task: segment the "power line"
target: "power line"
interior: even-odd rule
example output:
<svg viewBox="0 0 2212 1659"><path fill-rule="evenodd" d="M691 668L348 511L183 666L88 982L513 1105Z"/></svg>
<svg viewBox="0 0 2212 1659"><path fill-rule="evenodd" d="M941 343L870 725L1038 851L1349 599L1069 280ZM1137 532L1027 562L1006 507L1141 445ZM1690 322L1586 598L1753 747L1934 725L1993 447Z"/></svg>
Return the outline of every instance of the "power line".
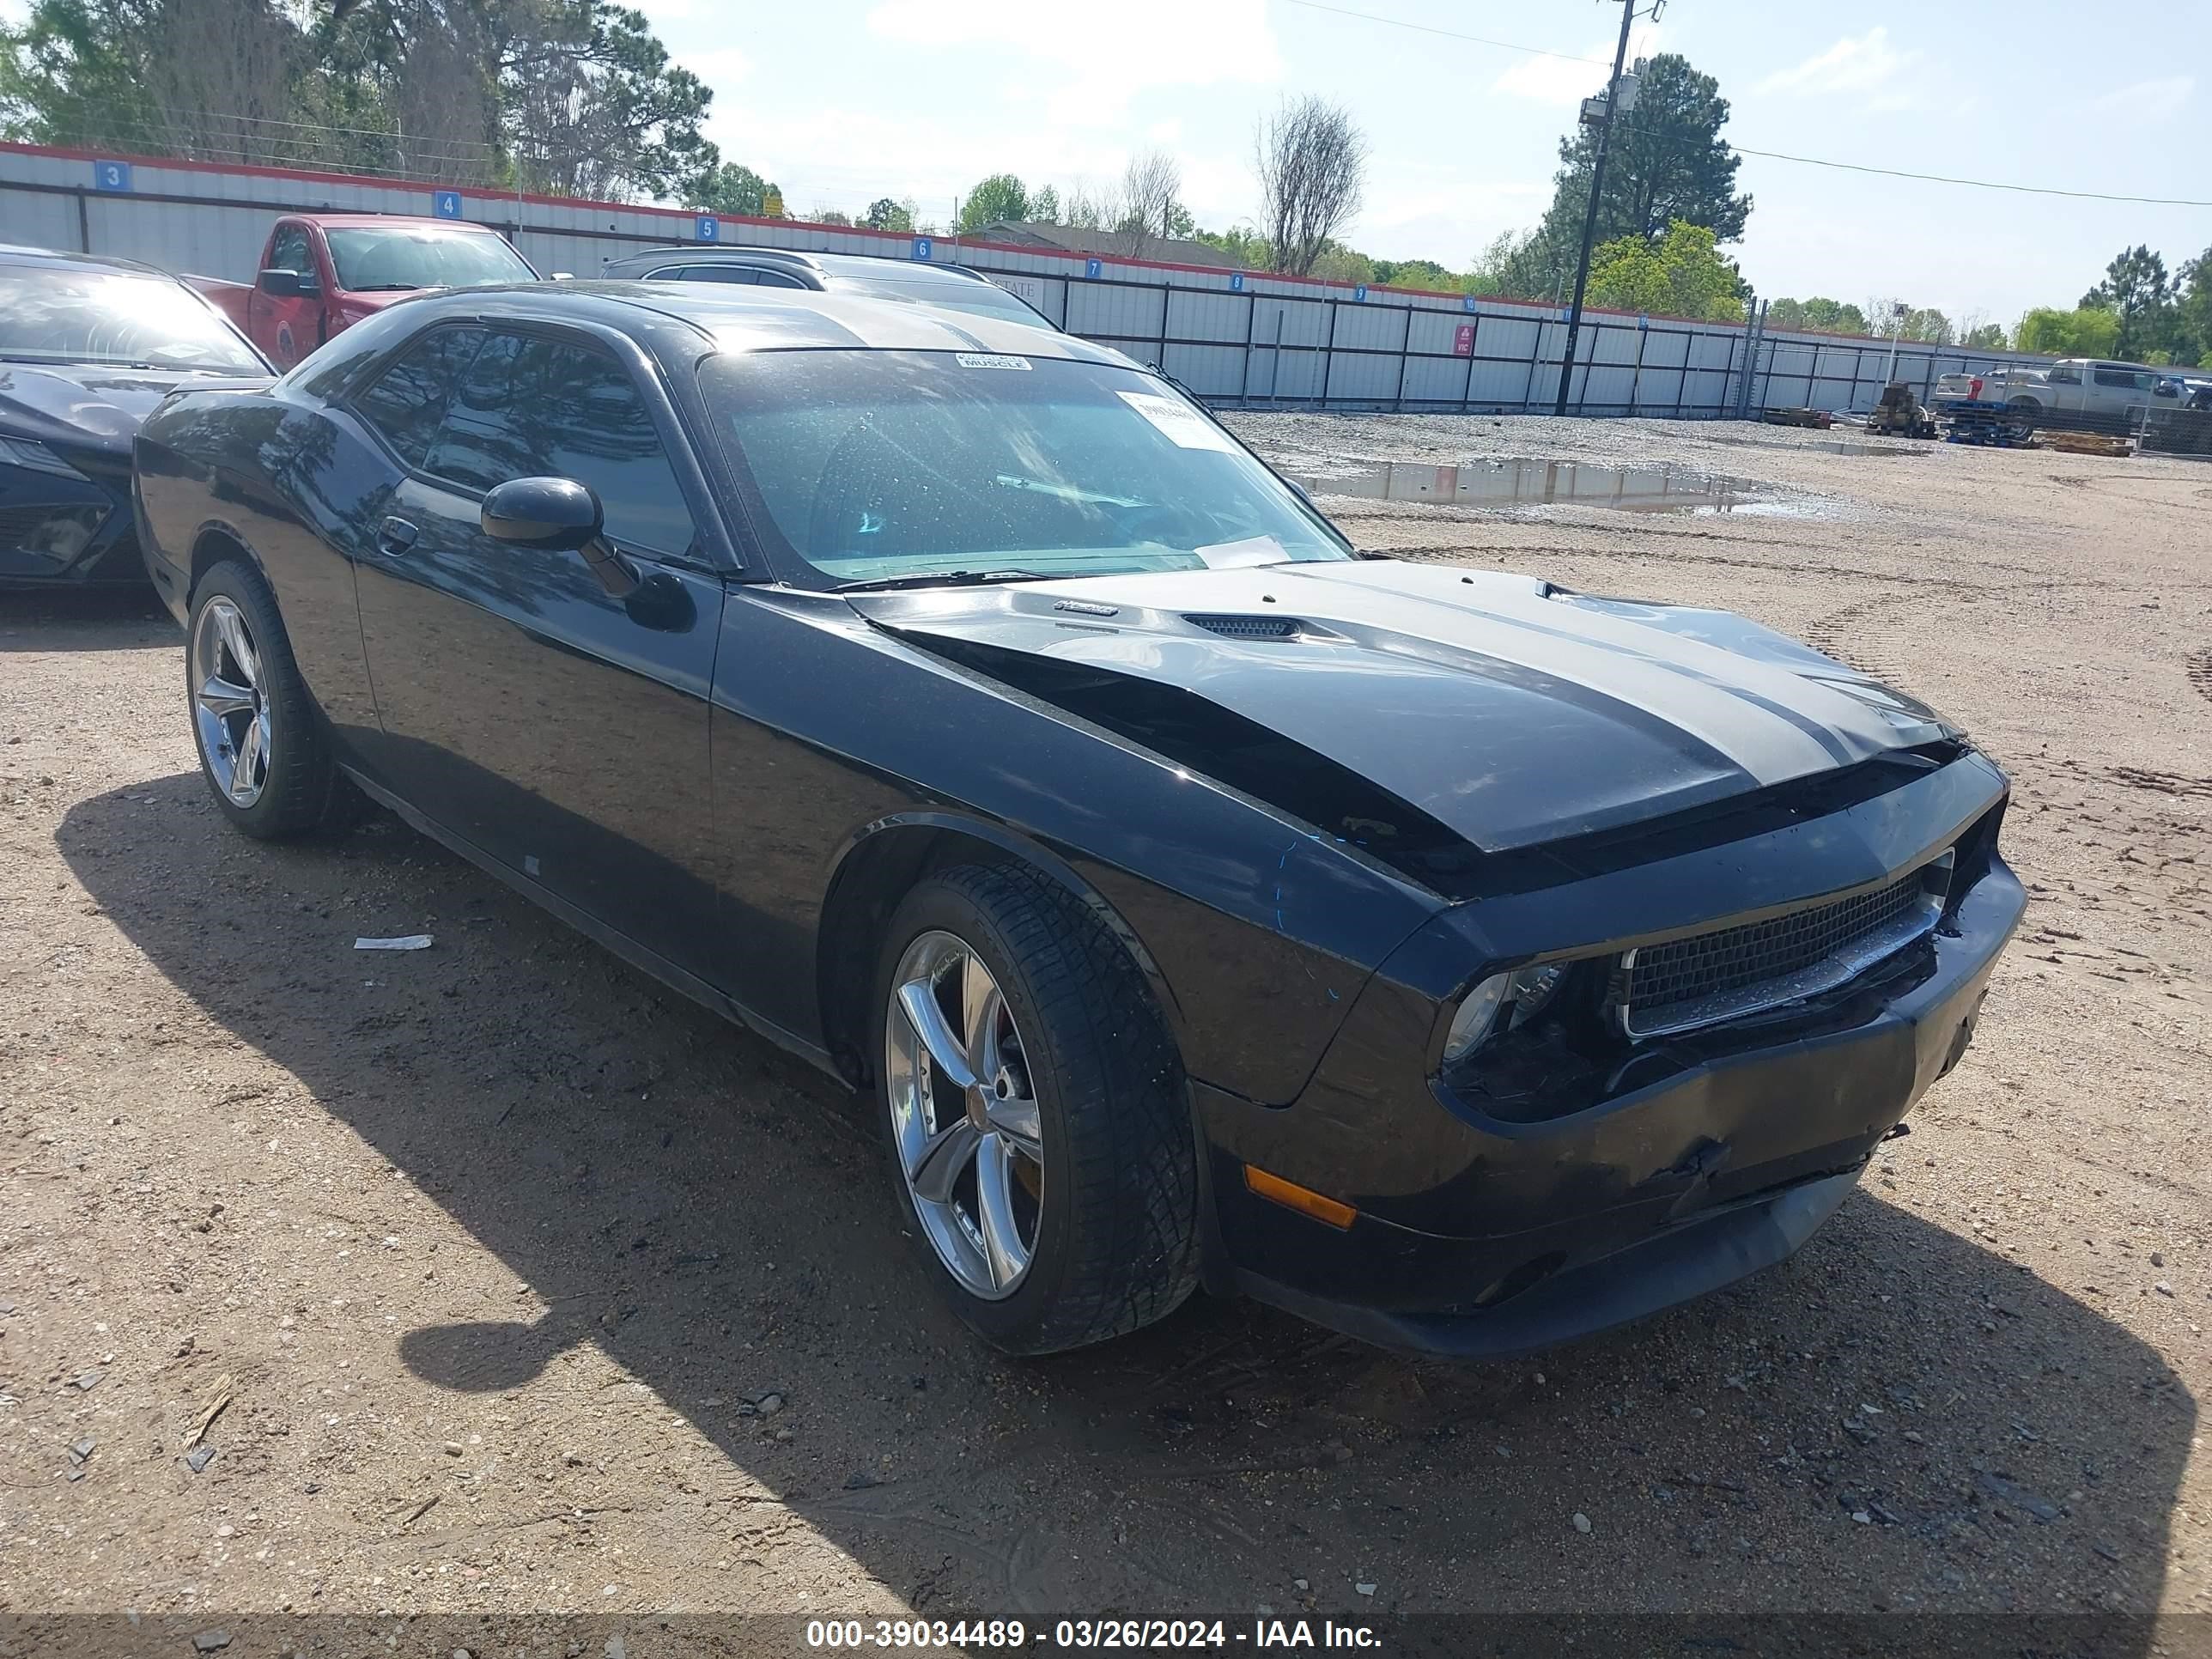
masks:
<svg viewBox="0 0 2212 1659"><path fill-rule="evenodd" d="M1376 14L1323 3L1319 0L1283 0L1285 3L1312 10L1428 34L1530 55L1607 67L1610 59L1571 54L1476 35Z"/></svg>
<svg viewBox="0 0 2212 1659"><path fill-rule="evenodd" d="M1730 144L1740 154L1805 165L1922 181L2012 192L2139 204L2212 207L2212 200L2171 198L2016 184L1921 173L1790 154ZM1364 21L1531 55L1607 67L1609 60L1556 52L1322 3L1318 0L1282 0L1284 3Z"/></svg>
<svg viewBox="0 0 2212 1659"><path fill-rule="evenodd" d="M2119 193L2075 190L1932 174L1759 149L1733 143L1729 147L1744 155L1852 172L1996 191L2141 204L2212 207L2212 200L2157 198Z"/></svg>

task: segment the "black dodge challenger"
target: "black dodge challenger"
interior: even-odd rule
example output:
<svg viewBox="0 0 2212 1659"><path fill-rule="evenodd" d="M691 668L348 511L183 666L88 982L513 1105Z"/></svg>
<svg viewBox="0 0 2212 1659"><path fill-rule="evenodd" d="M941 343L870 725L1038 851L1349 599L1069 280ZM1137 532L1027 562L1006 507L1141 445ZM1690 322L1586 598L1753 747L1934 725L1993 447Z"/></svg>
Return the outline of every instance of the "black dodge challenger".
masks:
<svg viewBox="0 0 2212 1659"><path fill-rule="evenodd" d="M972 315L833 294L684 284L573 284L411 300L353 329L270 386L179 392L143 428L136 474L151 574L188 631L183 701L216 802L245 833L273 838L335 823L365 793L639 965L877 1097L906 1221L963 1318L1006 1349L1036 1352L1106 1339L1164 1316L1197 1286L1251 1294L1379 1344L1471 1357L1544 1346L1674 1305L1785 1257L1844 1200L1877 1144L1965 1049L2024 895L1997 848L2007 781L1954 726L1841 664L1730 614L1572 593L1524 576L1368 557L1170 382L1086 342Z"/></svg>

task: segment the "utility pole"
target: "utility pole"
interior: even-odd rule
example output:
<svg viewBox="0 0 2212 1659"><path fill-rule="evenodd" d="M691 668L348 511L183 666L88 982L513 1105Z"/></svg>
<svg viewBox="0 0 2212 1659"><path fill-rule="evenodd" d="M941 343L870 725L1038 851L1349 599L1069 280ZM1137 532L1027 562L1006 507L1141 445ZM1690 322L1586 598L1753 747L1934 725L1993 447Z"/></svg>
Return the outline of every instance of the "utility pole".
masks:
<svg viewBox="0 0 2212 1659"><path fill-rule="evenodd" d="M1564 416L1567 411L1577 341L1583 310L1612 126L1618 112L1621 81L1637 0L1622 0L1622 17L1618 46L1606 96L1606 108L1600 120L1573 299L1554 410L1556 416Z"/></svg>

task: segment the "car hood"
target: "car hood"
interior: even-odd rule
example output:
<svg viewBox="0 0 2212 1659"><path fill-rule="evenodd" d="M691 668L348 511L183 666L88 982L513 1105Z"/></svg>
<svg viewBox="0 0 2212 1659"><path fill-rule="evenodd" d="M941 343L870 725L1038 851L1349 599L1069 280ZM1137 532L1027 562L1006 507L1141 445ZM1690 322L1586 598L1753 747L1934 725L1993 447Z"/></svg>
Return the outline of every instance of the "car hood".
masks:
<svg viewBox="0 0 2212 1659"><path fill-rule="evenodd" d="M1729 613L1573 595L1524 576L1385 560L1356 560L850 595L855 608L877 624L1353 841L1449 834L1491 854L1615 828L1961 735L1922 705L1789 638Z"/></svg>
<svg viewBox="0 0 2212 1659"><path fill-rule="evenodd" d="M203 373L124 368L113 367L0 362L0 434L129 456L132 440L146 416L172 392L181 386L216 384L217 378Z"/></svg>

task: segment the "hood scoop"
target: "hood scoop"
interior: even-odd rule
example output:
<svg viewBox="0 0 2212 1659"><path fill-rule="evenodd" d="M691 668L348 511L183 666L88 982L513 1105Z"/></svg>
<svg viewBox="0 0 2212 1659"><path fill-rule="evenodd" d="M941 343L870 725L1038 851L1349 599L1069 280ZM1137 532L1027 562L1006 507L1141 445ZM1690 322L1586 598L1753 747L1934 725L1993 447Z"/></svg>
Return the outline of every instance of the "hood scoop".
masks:
<svg viewBox="0 0 2212 1659"><path fill-rule="evenodd" d="M1224 637L1255 641L1293 641L1308 631L1298 619L1273 616L1228 613L1186 613L1184 620L1199 628Z"/></svg>

